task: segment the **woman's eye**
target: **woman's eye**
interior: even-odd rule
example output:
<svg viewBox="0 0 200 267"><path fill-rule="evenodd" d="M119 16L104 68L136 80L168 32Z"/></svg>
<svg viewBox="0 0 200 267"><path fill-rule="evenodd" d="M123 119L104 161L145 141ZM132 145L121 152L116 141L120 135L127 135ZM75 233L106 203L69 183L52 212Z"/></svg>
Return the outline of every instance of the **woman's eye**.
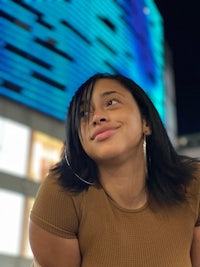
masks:
<svg viewBox="0 0 200 267"><path fill-rule="evenodd" d="M119 103L119 101L115 99L110 99L112 100L109 100L107 104L109 105L113 105Z"/></svg>
<svg viewBox="0 0 200 267"><path fill-rule="evenodd" d="M80 113L80 117L84 117L87 116L88 112L82 111Z"/></svg>
<svg viewBox="0 0 200 267"><path fill-rule="evenodd" d="M84 111L84 110L80 112L80 118L85 118L89 116L89 112L88 111Z"/></svg>
<svg viewBox="0 0 200 267"><path fill-rule="evenodd" d="M81 111L79 114L82 119L84 116L84 111Z"/></svg>

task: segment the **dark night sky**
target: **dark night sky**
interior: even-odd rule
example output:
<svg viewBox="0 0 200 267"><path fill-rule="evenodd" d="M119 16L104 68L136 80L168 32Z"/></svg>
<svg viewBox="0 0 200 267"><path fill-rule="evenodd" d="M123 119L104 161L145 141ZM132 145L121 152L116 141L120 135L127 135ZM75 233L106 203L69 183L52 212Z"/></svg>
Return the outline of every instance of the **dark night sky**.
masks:
<svg viewBox="0 0 200 267"><path fill-rule="evenodd" d="M176 103L178 126L178 134L181 135L197 133L200 133L200 43L199 39L200 35L200 14L198 0L194 1L177 0L173 1L167 0L154 0L164 20L164 26L165 38L172 52L175 81L176 95Z"/></svg>

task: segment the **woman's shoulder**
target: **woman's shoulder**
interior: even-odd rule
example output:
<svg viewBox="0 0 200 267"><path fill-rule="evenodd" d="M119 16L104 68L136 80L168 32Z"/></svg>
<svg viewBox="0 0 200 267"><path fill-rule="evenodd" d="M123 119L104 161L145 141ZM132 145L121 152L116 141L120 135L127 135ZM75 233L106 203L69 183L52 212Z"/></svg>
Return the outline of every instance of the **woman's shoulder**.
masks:
<svg viewBox="0 0 200 267"><path fill-rule="evenodd" d="M74 236L77 230L79 218L81 217L82 212L82 208L85 191L77 192L72 192L67 189L62 187L59 183L59 176L54 174L50 172L46 177L40 186L38 191L32 208L30 217L32 221L45 230L62 237L68 237Z"/></svg>
<svg viewBox="0 0 200 267"><path fill-rule="evenodd" d="M87 189L79 190L74 190L67 187L64 187L62 183L60 182L59 175L53 172L50 172L41 184L37 194L37 198L41 195L45 197L50 196L55 199L55 198L60 200L61 202L66 201L66 199L70 199L74 202L75 206L80 205L81 207L85 200L89 201L95 198L95 199L99 197L101 194L102 188L99 184L89 186Z"/></svg>
<svg viewBox="0 0 200 267"><path fill-rule="evenodd" d="M70 189L71 188L64 187L60 181L59 176L60 175L54 172L49 172L44 180L41 184L38 191L37 196L42 194L43 195L49 195L54 198L57 196L60 200L63 200L67 198L81 201L81 200L84 196L86 192L86 190L82 190L78 191Z"/></svg>

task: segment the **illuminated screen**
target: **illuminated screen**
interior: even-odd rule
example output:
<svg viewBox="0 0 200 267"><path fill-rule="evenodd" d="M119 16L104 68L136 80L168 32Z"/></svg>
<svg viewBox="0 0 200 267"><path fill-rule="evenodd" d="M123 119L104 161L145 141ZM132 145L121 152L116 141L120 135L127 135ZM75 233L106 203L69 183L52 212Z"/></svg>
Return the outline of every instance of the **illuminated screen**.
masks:
<svg viewBox="0 0 200 267"><path fill-rule="evenodd" d="M33 1L8 0L1 2L0 19L0 94L60 120L66 120L66 111L72 95L77 88L81 84L93 74L98 72L121 73L135 80L149 95L164 122L165 117L163 71L163 30L162 19L153 0L107 0L101 1L97 0L89 1L78 0L74 1L65 0Z"/></svg>

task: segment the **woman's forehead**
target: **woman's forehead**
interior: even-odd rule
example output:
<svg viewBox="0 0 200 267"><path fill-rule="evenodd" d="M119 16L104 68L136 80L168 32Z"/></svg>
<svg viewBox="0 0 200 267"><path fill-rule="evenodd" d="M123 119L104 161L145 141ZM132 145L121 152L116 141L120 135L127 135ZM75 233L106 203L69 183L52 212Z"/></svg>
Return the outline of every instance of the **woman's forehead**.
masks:
<svg viewBox="0 0 200 267"><path fill-rule="evenodd" d="M114 79L108 78L102 78L98 80L97 80L94 85L94 89L96 90L97 89L102 90L107 89L105 90L109 89L118 88L116 89L124 88L124 86L118 81Z"/></svg>
<svg viewBox="0 0 200 267"><path fill-rule="evenodd" d="M98 80L91 86L87 87L84 93L83 94L82 101L85 102L90 101L93 95L97 95L96 94L102 97L104 97L111 94L116 93L126 94L130 94L129 90L123 85L118 81L114 79L108 78L102 78Z"/></svg>

